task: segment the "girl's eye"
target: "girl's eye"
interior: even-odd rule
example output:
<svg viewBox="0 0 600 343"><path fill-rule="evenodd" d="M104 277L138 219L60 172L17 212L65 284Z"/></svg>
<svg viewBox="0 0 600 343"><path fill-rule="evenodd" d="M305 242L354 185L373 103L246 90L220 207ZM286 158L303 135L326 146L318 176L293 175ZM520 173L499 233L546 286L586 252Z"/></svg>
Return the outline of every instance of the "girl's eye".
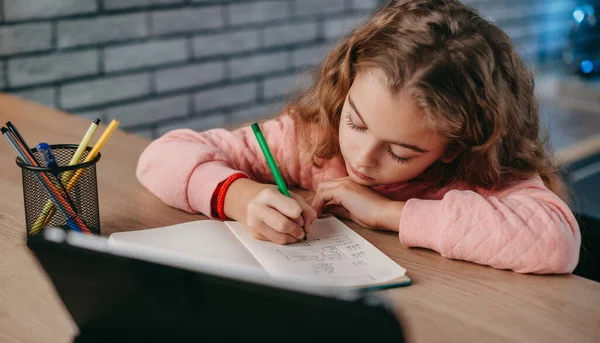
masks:
<svg viewBox="0 0 600 343"><path fill-rule="evenodd" d="M353 130L357 131L362 132L366 131L366 129L367 128L358 126L351 120L350 114L349 111L346 117L346 122L349 127Z"/></svg>
<svg viewBox="0 0 600 343"><path fill-rule="evenodd" d="M411 162L412 161L412 157L408 158L397 156L399 155L394 154L390 146L388 144L387 149L387 153L395 160L399 163L403 164L407 164Z"/></svg>

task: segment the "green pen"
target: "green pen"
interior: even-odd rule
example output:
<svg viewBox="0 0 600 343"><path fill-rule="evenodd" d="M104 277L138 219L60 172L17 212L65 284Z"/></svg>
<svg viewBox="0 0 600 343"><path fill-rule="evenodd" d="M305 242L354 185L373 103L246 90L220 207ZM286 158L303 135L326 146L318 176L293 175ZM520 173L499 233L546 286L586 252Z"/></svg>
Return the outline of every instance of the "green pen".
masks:
<svg viewBox="0 0 600 343"><path fill-rule="evenodd" d="M264 155L268 165L272 173L279 190L282 194L288 197L291 197L283 178L280 172L269 148L262 132L258 123L253 123L251 126L254 133L261 149ZM306 232L303 239L306 240Z"/></svg>

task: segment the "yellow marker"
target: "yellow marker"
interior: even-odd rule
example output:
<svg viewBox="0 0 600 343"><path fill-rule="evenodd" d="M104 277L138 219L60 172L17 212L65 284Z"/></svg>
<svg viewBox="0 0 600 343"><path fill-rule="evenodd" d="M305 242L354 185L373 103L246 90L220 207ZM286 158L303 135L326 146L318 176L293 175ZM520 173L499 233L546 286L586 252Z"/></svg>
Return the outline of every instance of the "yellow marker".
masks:
<svg viewBox="0 0 600 343"><path fill-rule="evenodd" d="M96 143L92 150L88 155L84 161L84 163L88 162L94 159L106 142L111 135L118 126L120 122L116 119L113 119L107 128L99 139ZM72 189L76 184L79 179L85 170L84 169L80 169L75 172L75 174L70 180L66 187L68 191Z"/></svg>
<svg viewBox="0 0 600 343"><path fill-rule="evenodd" d="M100 119L96 118L90 125L68 165L72 166L77 164L86 150L93 136L98 128L98 124L100 123ZM56 210L52 201L48 200L40 214L32 226L29 234L35 234L42 228L46 227ZM66 171L61 177L61 181L65 184L69 181L74 172L75 171Z"/></svg>
<svg viewBox="0 0 600 343"><path fill-rule="evenodd" d="M99 122L100 124L100 119L96 118L92 124L91 124L73 156L68 165L74 165L78 163L89 144L98 127ZM69 173L73 173L71 170Z"/></svg>
<svg viewBox="0 0 600 343"><path fill-rule="evenodd" d="M115 130L119 124L119 120L113 119L107 128L103 133L94 146L91 151L83 162L84 163L88 162L94 159ZM72 190L78 181L81 176L85 171L84 169L78 169L72 177L68 182L66 186L67 191ZM52 208L55 206L51 204Z"/></svg>

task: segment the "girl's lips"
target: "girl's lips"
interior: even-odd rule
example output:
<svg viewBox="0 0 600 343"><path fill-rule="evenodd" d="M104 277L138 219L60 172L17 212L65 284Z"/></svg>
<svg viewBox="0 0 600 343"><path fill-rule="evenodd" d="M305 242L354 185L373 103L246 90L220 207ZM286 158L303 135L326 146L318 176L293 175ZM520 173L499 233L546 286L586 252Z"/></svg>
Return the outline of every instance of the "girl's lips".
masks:
<svg viewBox="0 0 600 343"><path fill-rule="evenodd" d="M366 181L370 181L374 180L374 179L363 174L362 174L355 169L350 165L350 168L353 173L358 177Z"/></svg>

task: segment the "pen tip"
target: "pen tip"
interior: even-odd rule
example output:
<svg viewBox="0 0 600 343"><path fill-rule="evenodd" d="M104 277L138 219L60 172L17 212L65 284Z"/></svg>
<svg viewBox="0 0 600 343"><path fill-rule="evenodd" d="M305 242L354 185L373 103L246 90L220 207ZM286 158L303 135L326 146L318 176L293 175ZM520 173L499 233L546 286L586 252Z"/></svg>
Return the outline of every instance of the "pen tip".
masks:
<svg viewBox="0 0 600 343"><path fill-rule="evenodd" d="M9 131L8 130L8 129L4 127L3 127L1 128L0 129L0 130L2 133L3 134Z"/></svg>
<svg viewBox="0 0 600 343"><path fill-rule="evenodd" d="M102 121L98 118L95 118L94 123L94 124L99 125L99 123Z"/></svg>

